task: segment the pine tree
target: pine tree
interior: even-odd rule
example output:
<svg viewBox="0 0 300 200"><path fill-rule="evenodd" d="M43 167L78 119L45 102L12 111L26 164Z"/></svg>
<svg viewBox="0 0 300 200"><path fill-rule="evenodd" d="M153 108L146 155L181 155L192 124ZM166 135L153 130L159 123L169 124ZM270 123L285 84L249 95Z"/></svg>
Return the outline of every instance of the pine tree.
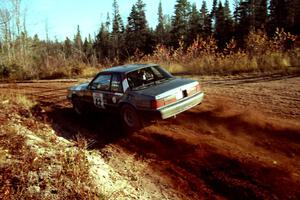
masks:
<svg viewBox="0 0 300 200"><path fill-rule="evenodd" d="M223 39L225 43L229 42L230 38L231 39L233 32L233 20L232 18L228 0L225 0L224 9L224 24L225 28L224 32Z"/></svg>
<svg viewBox="0 0 300 200"><path fill-rule="evenodd" d="M82 42L83 44L81 36L80 29L79 25L77 25L77 32L74 38L74 45L77 50L80 51L82 50Z"/></svg>
<svg viewBox="0 0 300 200"><path fill-rule="evenodd" d="M162 5L161 1L159 2L158 11L158 23L156 27L156 43L161 44L163 44L165 41L165 33L164 18L163 14Z"/></svg>
<svg viewBox="0 0 300 200"><path fill-rule="evenodd" d="M110 38L110 34L107 28L107 26L102 23L98 34L97 34L93 47L96 53L96 56L100 62L106 58L110 58L111 45Z"/></svg>
<svg viewBox="0 0 300 200"><path fill-rule="evenodd" d="M72 43L71 41L67 36L64 42L63 49L64 55L65 53L65 58L69 58L72 54Z"/></svg>
<svg viewBox="0 0 300 200"><path fill-rule="evenodd" d="M234 10L233 14L234 26L236 27L238 23L240 4L240 0L234 0Z"/></svg>
<svg viewBox="0 0 300 200"><path fill-rule="evenodd" d="M244 46L244 40L245 38L248 34L251 29L251 17L252 19L251 12L251 2L247 1L239 1L238 6L237 4L235 10L234 15L235 15L234 19L235 23L234 28L234 32L233 36L234 36L239 46L243 48Z"/></svg>
<svg viewBox="0 0 300 200"><path fill-rule="evenodd" d="M112 25L111 42L112 46L111 53L110 57L115 58L120 58L121 56L121 50L123 49L124 43L124 39L123 35L124 31L124 27L121 16L119 12L119 7L117 1L118 0L114 0L113 3L113 18ZM107 29L109 32L109 25L107 25Z"/></svg>
<svg viewBox="0 0 300 200"><path fill-rule="evenodd" d="M178 41L182 39L185 41L187 41L188 35L187 36L188 30L188 21L190 13L190 3L186 0L179 0L175 1L177 2L175 6L175 14L172 19L172 30L171 32L172 36L173 46L177 47L178 45Z"/></svg>
<svg viewBox="0 0 300 200"><path fill-rule="evenodd" d="M85 61L86 63L90 63L92 59L93 53L93 46L90 34L88 38L85 38L83 45L83 52L85 56L84 62Z"/></svg>
<svg viewBox="0 0 300 200"><path fill-rule="evenodd" d="M229 1L227 0L225 0L224 9L224 14L225 18L227 21L231 21L232 23L232 18L230 9L229 5Z"/></svg>
<svg viewBox="0 0 300 200"><path fill-rule="evenodd" d="M137 17L136 26L137 24L137 30L142 31L149 31L147 22L145 12L145 8L146 4L141 0L137 0L136 5L136 9L138 14Z"/></svg>
<svg viewBox="0 0 300 200"><path fill-rule="evenodd" d="M111 22L109 12L107 14L105 25L107 30L109 31L110 29Z"/></svg>
<svg viewBox="0 0 300 200"><path fill-rule="evenodd" d="M145 5L142 0L137 0L136 4L132 6L131 12L128 18L128 23L126 29L126 42L127 54L128 52L131 56L137 49L147 54L147 53L151 53L154 45L154 41L152 37L153 37L148 26L145 13Z"/></svg>
<svg viewBox="0 0 300 200"><path fill-rule="evenodd" d="M293 23L294 21L292 31L294 34L300 34L300 1L298 0L294 0L294 14L295 12Z"/></svg>
<svg viewBox="0 0 300 200"><path fill-rule="evenodd" d="M121 16L119 12L119 7L117 1L118 0L114 0L113 3L113 15L112 32L113 36L114 34L123 33L124 29L123 21L122 20Z"/></svg>
<svg viewBox="0 0 300 200"><path fill-rule="evenodd" d="M210 36L212 33L212 22L211 17L208 12L206 4L206 1L203 1L202 4L200 11L200 23L202 27L202 31L201 35L205 37Z"/></svg>
<svg viewBox="0 0 300 200"><path fill-rule="evenodd" d="M225 20L224 9L222 4L220 0L219 2L216 13L215 31L215 36L218 41L219 46L223 46L224 45L223 41L224 41L223 35L224 35L225 24Z"/></svg>
<svg viewBox="0 0 300 200"><path fill-rule="evenodd" d="M214 33L216 29L216 22L217 8L217 0L213 0L212 11L211 9L210 17L212 21L213 27Z"/></svg>
<svg viewBox="0 0 300 200"><path fill-rule="evenodd" d="M288 12L287 7L286 0L270 0L270 4L269 11L270 9L269 22L269 33L273 33L274 32L276 28L287 28L287 16Z"/></svg>
<svg viewBox="0 0 300 200"><path fill-rule="evenodd" d="M191 12L190 15L189 22L188 27L189 25L189 30L188 32L189 36L187 41L187 45L191 45L193 42L202 31L203 26L202 28L201 22L200 13L199 13L195 3L192 6Z"/></svg>
<svg viewBox="0 0 300 200"><path fill-rule="evenodd" d="M172 44L172 37L171 33L172 29L172 18L168 15L164 15L164 20L165 36L165 40L164 40L165 42L163 43L169 46L173 45Z"/></svg>
<svg viewBox="0 0 300 200"><path fill-rule="evenodd" d="M267 20L267 0L256 0L255 3L255 28L265 29L266 24Z"/></svg>
<svg viewBox="0 0 300 200"><path fill-rule="evenodd" d="M298 0L287 0L286 4L287 4L287 24L287 30L293 33L294 34L299 34L300 32L300 1Z"/></svg>
<svg viewBox="0 0 300 200"><path fill-rule="evenodd" d="M216 26L215 36L217 40L218 44L218 45L220 48L224 48L226 43L230 40L231 36L231 19L229 14L230 12L229 7L227 8L222 5L221 1L220 0L217 10L216 17L216 21L215 28Z"/></svg>
<svg viewBox="0 0 300 200"><path fill-rule="evenodd" d="M127 24L125 36L126 46L128 56L133 55L136 50L140 44L138 44L135 37L135 33L138 32L136 26L135 22L137 18L138 13L137 12L136 7L137 6L133 5L130 13L128 17L128 22Z"/></svg>

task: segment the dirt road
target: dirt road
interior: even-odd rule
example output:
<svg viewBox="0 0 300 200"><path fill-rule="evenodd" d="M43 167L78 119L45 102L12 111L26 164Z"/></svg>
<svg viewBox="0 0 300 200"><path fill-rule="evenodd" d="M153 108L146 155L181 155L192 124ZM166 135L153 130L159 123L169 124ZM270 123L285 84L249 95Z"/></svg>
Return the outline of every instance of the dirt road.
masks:
<svg viewBox="0 0 300 200"><path fill-rule="evenodd" d="M114 116L99 114L83 117L76 116L66 98L66 87L77 84L78 80L42 81L27 83L0 84L0 92L9 92L25 94L37 99L41 103L40 119L51 125L59 135L69 139L79 133L90 141L90 148L100 153L111 167L121 175L128 178L129 182L139 190L149 192L148 198L153 199L165 197L165 199L300 199L300 76L274 76L218 77L193 77L200 80L206 94L204 103L174 118L158 122L150 125L138 132L130 134L122 134L119 121Z"/></svg>

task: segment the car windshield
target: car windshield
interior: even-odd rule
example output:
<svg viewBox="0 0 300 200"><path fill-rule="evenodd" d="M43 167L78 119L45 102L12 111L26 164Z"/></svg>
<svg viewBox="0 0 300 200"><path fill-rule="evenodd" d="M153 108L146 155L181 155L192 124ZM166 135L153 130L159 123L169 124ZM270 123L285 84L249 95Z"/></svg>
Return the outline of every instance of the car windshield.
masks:
<svg viewBox="0 0 300 200"><path fill-rule="evenodd" d="M173 78L173 76L168 72L162 68L158 66L150 66L152 67L148 67L144 68L134 71L128 73L127 76L128 83L131 89L140 89L148 87L148 86L158 84Z"/></svg>

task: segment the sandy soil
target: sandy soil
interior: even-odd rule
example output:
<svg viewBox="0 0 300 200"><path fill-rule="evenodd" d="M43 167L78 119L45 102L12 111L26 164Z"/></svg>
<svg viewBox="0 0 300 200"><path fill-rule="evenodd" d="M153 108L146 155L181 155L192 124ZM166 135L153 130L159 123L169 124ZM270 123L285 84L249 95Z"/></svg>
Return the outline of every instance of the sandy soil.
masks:
<svg viewBox="0 0 300 200"><path fill-rule="evenodd" d="M271 75L265 76L216 77L192 77L200 80L206 95L205 100L202 104L174 118L147 125L144 129L134 133L128 134L123 133L119 121L116 116L104 114L93 114L82 117L76 116L66 98L66 88L84 80L35 81L26 83L16 83L0 84L0 92L22 93L37 99L41 105L38 118L46 122L55 130L58 135L68 139L79 133L89 141L89 147L102 157L107 165L117 174L119 179L124 179L131 189L125 184L110 196L117 199L120 195L125 199L244 199L300 199L300 77L295 75L283 76ZM103 184L103 178L99 178L99 182ZM97 177L97 169L94 175Z"/></svg>

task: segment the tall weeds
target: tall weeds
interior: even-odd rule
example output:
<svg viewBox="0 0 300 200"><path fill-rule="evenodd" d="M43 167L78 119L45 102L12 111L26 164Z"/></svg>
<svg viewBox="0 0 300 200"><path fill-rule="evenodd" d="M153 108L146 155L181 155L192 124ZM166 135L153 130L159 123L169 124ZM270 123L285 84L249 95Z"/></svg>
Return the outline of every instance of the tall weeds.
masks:
<svg viewBox="0 0 300 200"><path fill-rule="evenodd" d="M92 63L86 63L76 55L67 57L59 51L47 51L41 47L31 56L26 57L25 65L21 58L15 62L6 64L0 64L0 80L13 79L47 79L60 78L89 77L93 76L103 68L109 67L126 63L157 63L162 65L173 73L198 74L217 74L221 75L242 73L249 72L272 72L277 71L284 72L288 72L294 69L300 66L300 49L294 48L293 45L297 37L281 30L277 29L273 37L269 37L265 32L259 30L250 32L244 42L245 46L243 49L238 48L237 42L233 39L229 41L224 49L218 49L217 42L213 36L205 38L198 37L190 46L186 47L185 41L179 41L179 47L175 49L171 47L167 47L161 44L157 45L151 54L145 55L137 49L134 54L125 61L120 60L116 58L112 60L105 59L96 64L96 61Z"/></svg>
<svg viewBox="0 0 300 200"><path fill-rule="evenodd" d="M273 37L269 38L264 31L254 31L250 32L245 42L247 47L244 49L237 48L236 40L232 39L223 50L218 49L216 40L212 37L209 37L205 39L198 37L191 46L184 48L184 43L180 41L180 45L178 49L169 49L162 45L157 45L153 54L151 55L143 56L142 59L130 60L135 62L158 63L164 65L169 70L174 73L197 74L218 74L222 75L249 72L271 72L276 71L287 72L292 67L300 67L300 61L299 57L300 53L300 49L295 49L292 45L297 37L278 29Z"/></svg>

